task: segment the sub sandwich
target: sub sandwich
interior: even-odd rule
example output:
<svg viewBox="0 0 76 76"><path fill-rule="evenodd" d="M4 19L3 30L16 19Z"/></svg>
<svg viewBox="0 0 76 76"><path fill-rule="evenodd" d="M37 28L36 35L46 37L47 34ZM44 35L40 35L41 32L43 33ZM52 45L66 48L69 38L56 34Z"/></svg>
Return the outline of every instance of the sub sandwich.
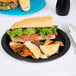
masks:
<svg viewBox="0 0 76 76"><path fill-rule="evenodd" d="M54 19L50 16L45 16L43 17L36 17L25 19L15 23L15 24L12 25L11 30L7 30L7 34L10 36L11 42L9 44L10 48L16 53L24 57L31 56L35 59L43 58L47 58L53 55L54 54L58 53L59 48L60 46L64 46L64 45L63 43L59 41L53 42L54 41L50 39L55 39L58 35L57 31L57 27L58 26L54 25Z"/></svg>
<svg viewBox="0 0 76 76"><path fill-rule="evenodd" d="M16 0L0 0L0 10L7 10L14 9L18 7L18 1Z"/></svg>

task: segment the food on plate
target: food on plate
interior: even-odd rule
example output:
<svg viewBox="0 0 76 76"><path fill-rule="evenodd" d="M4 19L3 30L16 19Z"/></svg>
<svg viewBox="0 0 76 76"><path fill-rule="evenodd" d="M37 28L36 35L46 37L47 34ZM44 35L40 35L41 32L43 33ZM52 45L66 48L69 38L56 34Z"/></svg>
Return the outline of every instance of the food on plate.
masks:
<svg viewBox="0 0 76 76"><path fill-rule="evenodd" d="M51 45L40 45L40 48L43 53L47 56L50 56L56 53L59 49L59 44L53 44Z"/></svg>
<svg viewBox="0 0 76 76"><path fill-rule="evenodd" d="M59 44L59 45L64 47L64 44L60 41L56 41L55 44Z"/></svg>
<svg viewBox="0 0 76 76"><path fill-rule="evenodd" d="M25 11L29 11L30 9L30 0L19 0L20 5L22 10Z"/></svg>
<svg viewBox="0 0 76 76"><path fill-rule="evenodd" d="M49 45L53 43L53 41L51 40L47 40L43 43L46 45Z"/></svg>
<svg viewBox="0 0 76 76"><path fill-rule="evenodd" d="M30 55L31 57L32 55L32 54L28 48L23 44L14 42L10 42L9 46L10 44L10 48L12 48L14 52L19 54L24 57L26 57Z"/></svg>
<svg viewBox="0 0 76 76"><path fill-rule="evenodd" d="M11 41L9 45L10 47L14 52L15 53L16 53L22 56L23 57L31 56L32 58L37 59L41 59L39 58L45 59L55 54L59 53L59 47L64 47L64 44L60 41L54 41L54 39L58 36L57 27L58 26L54 25L54 19L50 16L45 16L43 17L37 17L25 19L21 21L17 22L16 23L12 25L11 30L7 30L7 33L10 37Z"/></svg>
<svg viewBox="0 0 76 76"><path fill-rule="evenodd" d="M0 0L0 10L7 10L14 9L18 7L18 3L17 0Z"/></svg>
<svg viewBox="0 0 76 76"><path fill-rule="evenodd" d="M39 59L41 54L41 52L39 48L34 44L33 44L29 41L27 41L23 44L33 53L33 57L37 59Z"/></svg>
<svg viewBox="0 0 76 76"><path fill-rule="evenodd" d="M41 54L40 57L42 59L47 59L49 57L47 55Z"/></svg>

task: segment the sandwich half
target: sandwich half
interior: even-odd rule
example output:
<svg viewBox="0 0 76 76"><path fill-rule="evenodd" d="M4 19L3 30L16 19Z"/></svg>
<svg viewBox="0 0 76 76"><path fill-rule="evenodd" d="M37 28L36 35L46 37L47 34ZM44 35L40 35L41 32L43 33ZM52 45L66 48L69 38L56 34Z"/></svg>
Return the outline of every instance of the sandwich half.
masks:
<svg viewBox="0 0 76 76"><path fill-rule="evenodd" d="M12 48L14 52L19 54L20 55L24 57L31 56L35 59L43 58L47 58L52 55L56 53L58 53L59 47L60 46L64 46L63 43L59 42L60 41L54 42L50 39L55 39L56 37L57 36L58 36L57 30L57 26L55 25L54 24L54 19L50 16L45 16L43 17L36 17L25 19L15 23L16 24L13 24L10 30L7 30L7 33L10 37L11 41L9 45L10 45L10 48Z"/></svg>
<svg viewBox="0 0 76 76"><path fill-rule="evenodd" d="M14 9L18 7L18 3L17 0L0 0L0 10L7 10Z"/></svg>
<svg viewBox="0 0 76 76"><path fill-rule="evenodd" d="M50 16L46 16L44 17L37 17L25 19L21 21L17 22L14 24L13 25L11 28L13 30L8 30L7 33L10 37L12 41L17 42L34 41L32 40L38 41L39 40L54 39L57 35L57 30L56 32L57 26L54 25L54 21L52 17Z"/></svg>

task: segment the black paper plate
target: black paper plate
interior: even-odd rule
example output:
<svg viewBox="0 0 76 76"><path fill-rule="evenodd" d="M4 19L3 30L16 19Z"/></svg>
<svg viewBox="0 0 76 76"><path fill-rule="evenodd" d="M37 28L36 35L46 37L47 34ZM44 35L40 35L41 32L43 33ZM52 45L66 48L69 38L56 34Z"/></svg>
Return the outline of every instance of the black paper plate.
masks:
<svg viewBox="0 0 76 76"><path fill-rule="evenodd" d="M11 56L17 59L22 60L33 62L39 62L50 61L58 58L64 55L68 50L70 46L70 40L67 35L67 34L62 31L63 30L57 29L58 35L56 39L53 40L58 41L62 41L63 42L65 46L64 47L60 47L59 49L59 53L57 54L52 55L52 56L46 59L33 59L33 58L29 56L30 57L23 57L19 55L14 53L12 49L10 49L9 44L10 40L11 41L9 36L5 33L3 37L2 36L2 41L1 42L2 46L5 51L6 52Z"/></svg>

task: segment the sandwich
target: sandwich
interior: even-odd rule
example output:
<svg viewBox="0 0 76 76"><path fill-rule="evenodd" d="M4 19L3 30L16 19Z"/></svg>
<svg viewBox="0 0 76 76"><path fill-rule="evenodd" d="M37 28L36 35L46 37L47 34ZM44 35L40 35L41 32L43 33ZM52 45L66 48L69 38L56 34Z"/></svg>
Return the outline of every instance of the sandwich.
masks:
<svg viewBox="0 0 76 76"><path fill-rule="evenodd" d="M22 10L25 11L29 11L30 9L31 4L30 6L30 0L19 0L19 4L20 4Z"/></svg>
<svg viewBox="0 0 76 76"><path fill-rule="evenodd" d="M10 28L13 30L10 31L9 29L7 32L9 36L10 36L12 41L16 42L20 42L31 41L36 40L34 41L49 39L54 39L57 35L57 30L56 32L57 26L54 26L54 22L53 18L49 16L44 16L46 17L37 17L25 19L15 23L16 24L12 24L14 25Z"/></svg>
<svg viewBox="0 0 76 76"><path fill-rule="evenodd" d="M14 9L18 7L18 3L17 0L0 0L0 10L7 10Z"/></svg>
<svg viewBox="0 0 76 76"><path fill-rule="evenodd" d="M50 16L45 16L43 17L36 17L25 19L15 23L16 24L13 24L10 30L7 30L7 34L10 36L11 42L9 44L10 48L15 52L13 53L16 53L22 56L23 57L31 56L35 59L36 59L43 58L41 59L47 58L53 55L54 54L58 53L59 47L62 46L63 48L64 44L62 42L58 41L54 42L53 39L55 39L58 35L57 31L57 27L58 26L54 25L54 19Z"/></svg>

